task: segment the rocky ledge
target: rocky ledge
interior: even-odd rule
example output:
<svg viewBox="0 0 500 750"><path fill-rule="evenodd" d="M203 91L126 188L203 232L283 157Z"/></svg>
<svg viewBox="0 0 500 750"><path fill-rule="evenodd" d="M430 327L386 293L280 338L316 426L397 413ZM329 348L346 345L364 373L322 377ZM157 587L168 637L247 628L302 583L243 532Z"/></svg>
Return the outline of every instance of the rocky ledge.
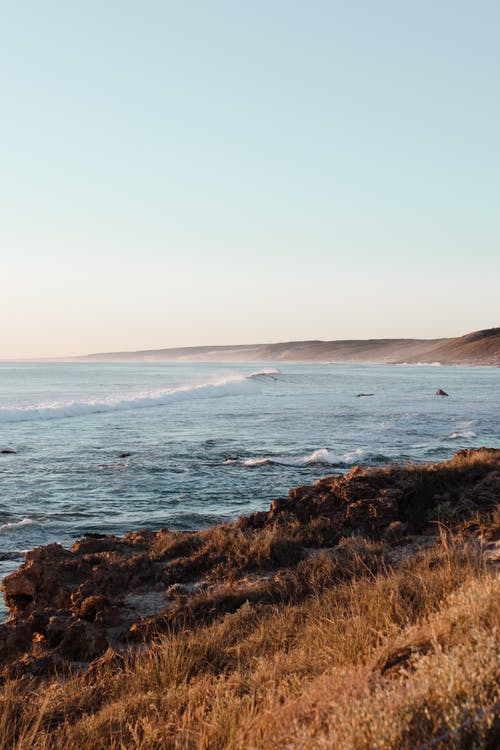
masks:
<svg viewBox="0 0 500 750"><path fill-rule="evenodd" d="M273 500L269 510L242 517L236 522L197 532L155 531L142 530L120 537L89 534L67 550L56 543L28 551L24 565L3 580L2 587L11 618L0 626L0 677L41 675L84 668L107 651L119 658L120 653L154 638L161 630L187 627L196 622L207 622L222 613L236 611L246 600L263 605L286 600L292 587L296 598L301 585L301 567L322 550L334 556L342 570L342 544L346 537L359 536L385 543L395 563L408 546L433 544L439 527L460 530L481 541L493 559L497 549L489 520L498 512L500 497L500 449L460 450L451 460L436 464L395 466L377 469L354 466L347 475L323 478L311 486L295 487L286 498Z"/></svg>

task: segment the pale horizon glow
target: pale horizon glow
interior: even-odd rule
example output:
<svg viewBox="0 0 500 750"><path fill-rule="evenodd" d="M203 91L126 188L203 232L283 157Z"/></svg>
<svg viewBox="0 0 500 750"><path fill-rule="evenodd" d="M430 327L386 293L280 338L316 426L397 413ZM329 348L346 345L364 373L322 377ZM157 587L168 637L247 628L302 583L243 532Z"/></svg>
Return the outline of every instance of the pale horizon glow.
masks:
<svg viewBox="0 0 500 750"><path fill-rule="evenodd" d="M157 0L71 3L29 1L1 8L0 43L2 94L0 101L0 254L0 359L78 356L90 353L188 346L264 343L309 339L442 338L500 325L500 246L499 49L500 5L492 0L407 3L385 0L380 3L288 0L257 1L246 5L222 0L184 4Z"/></svg>

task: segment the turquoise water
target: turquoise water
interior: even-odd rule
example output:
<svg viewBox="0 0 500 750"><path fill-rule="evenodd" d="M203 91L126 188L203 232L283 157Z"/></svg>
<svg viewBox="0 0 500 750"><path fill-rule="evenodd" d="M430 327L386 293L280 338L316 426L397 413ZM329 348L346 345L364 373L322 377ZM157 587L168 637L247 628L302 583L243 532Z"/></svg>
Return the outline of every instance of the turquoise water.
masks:
<svg viewBox="0 0 500 750"><path fill-rule="evenodd" d="M395 460L436 460L450 457L459 447L499 446L500 369L422 366L358 366L315 364L268 364L90 363L25 364L5 363L0 365L0 449L13 448L17 453L0 455L0 577L20 564L24 550L53 540L67 545L86 532L123 533L139 527L193 529L267 507L272 498L286 494L289 488L299 483L310 483L322 476L347 470L353 463L381 464ZM449 398L434 396L437 387L449 392ZM369 397L356 398L362 392L375 394Z"/></svg>

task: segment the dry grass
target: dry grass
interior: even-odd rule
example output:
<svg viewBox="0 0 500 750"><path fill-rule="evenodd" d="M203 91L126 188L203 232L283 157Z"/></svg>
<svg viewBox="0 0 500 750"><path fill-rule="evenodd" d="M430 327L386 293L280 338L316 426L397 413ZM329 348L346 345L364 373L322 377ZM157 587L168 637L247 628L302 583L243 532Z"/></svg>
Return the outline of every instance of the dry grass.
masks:
<svg viewBox="0 0 500 750"><path fill-rule="evenodd" d="M415 748L443 733L451 733L437 748L495 748L500 737L499 714L487 709L500 700L500 603L498 579L482 565L476 547L445 536L428 552L419 552L394 570L388 549L381 543L355 538L344 540L333 556L321 555L303 560L273 583L265 580L246 588L228 583L211 595L200 593L198 607L207 617L193 616L184 628L177 622L148 648L124 655L110 651L84 673L42 681L12 680L1 687L0 747L10 750L112 749L221 750L342 748L353 750ZM254 548L246 542L237 569L246 570L265 548L267 557L279 559L281 544L271 533ZM214 551L232 545L231 554L239 554L234 535L214 540ZM192 550L201 550L205 543L201 532ZM224 596L233 603L224 607Z"/></svg>
<svg viewBox="0 0 500 750"><path fill-rule="evenodd" d="M299 541L293 539L281 530L269 528L263 530L247 531L240 530L233 525L220 525L200 532L187 540L190 554L175 558L164 567L164 578L176 582L189 579L209 571L212 579L228 578L235 579L243 573L267 568L272 569L282 565L293 565L302 557L302 547Z"/></svg>

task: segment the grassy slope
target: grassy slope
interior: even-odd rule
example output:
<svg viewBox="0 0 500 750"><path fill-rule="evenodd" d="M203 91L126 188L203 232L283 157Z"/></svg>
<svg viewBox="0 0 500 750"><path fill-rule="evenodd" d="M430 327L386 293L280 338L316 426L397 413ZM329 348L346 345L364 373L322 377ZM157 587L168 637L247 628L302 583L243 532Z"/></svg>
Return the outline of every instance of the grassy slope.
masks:
<svg viewBox="0 0 500 750"><path fill-rule="evenodd" d="M0 747L21 750L32 748L100 748L273 749L308 750L313 748L414 749L434 738L437 748L497 748L500 738L500 602L498 577L483 561L477 533L497 539L500 529L500 512L494 510L455 525L452 533L441 525L441 534L424 545L409 539L404 547L354 536L342 540L335 550L316 553L292 565L270 583L264 578L241 596L241 582L232 581L229 566L216 591L198 599L199 616L179 600L178 615L149 647L124 654L110 650L84 671L64 678L6 680L0 691ZM260 555L262 564L275 549L264 529L260 549L255 533L249 536L253 556ZM474 469L479 457L471 456L450 463L454 471ZM210 537L212 546L228 544L216 528Z"/></svg>

